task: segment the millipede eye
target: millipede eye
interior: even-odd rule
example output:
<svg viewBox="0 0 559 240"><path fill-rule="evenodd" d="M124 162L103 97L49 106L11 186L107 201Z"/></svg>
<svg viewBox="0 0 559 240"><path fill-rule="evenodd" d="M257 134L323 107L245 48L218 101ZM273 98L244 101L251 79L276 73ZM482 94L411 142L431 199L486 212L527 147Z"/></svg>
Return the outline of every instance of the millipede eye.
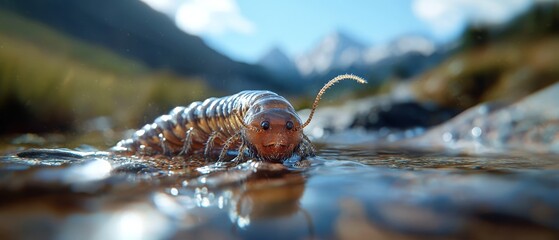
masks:
<svg viewBox="0 0 559 240"><path fill-rule="evenodd" d="M287 121L286 124L286 129L289 130L293 129L294 125L292 121Z"/></svg>
<svg viewBox="0 0 559 240"><path fill-rule="evenodd" d="M261 124L262 129L267 130L270 128L270 123L267 121L262 121Z"/></svg>

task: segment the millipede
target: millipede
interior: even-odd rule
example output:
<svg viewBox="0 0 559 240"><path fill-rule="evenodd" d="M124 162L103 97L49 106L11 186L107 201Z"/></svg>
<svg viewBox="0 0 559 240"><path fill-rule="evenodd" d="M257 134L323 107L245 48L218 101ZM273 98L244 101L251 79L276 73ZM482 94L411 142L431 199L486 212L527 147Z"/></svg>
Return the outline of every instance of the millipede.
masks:
<svg viewBox="0 0 559 240"><path fill-rule="evenodd" d="M153 123L147 124L133 134L130 138L122 140L111 150L136 155L197 156L203 157L208 160L224 161L230 154L234 161L241 161L247 157L270 162L280 162L295 155L304 158L315 155L315 150L309 138L303 133L303 129L310 123L323 94L333 85L339 81L347 79L354 80L362 84L367 83L363 78L350 74L344 74L333 78L323 86L316 96L308 119L303 123L292 105L283 97L271 91L259 90L242 91L236 94L219 98L209 98L203 101L192 102L188 107L176 107L167 114L156 118Z"/></svg>

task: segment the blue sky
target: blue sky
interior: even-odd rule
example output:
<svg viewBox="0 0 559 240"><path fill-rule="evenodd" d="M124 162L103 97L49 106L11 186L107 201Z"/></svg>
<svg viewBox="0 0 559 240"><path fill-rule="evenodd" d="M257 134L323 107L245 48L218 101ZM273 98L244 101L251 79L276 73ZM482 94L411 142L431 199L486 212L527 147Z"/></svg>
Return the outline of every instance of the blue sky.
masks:
<svg viewBox="0 0 559 240"><path fill-rule="evenodd" d="M425 35L439 42L444 42L454 38L459 34L466 22L476 22L499 23L505 21L531 4L532 0L359 0L346 1L338 0L175 0L141 0L157 10L165 13L175 20L179 27L189 33L200 36L212 47L236 60L254 62L266 51L275 46L279 46L290 55L295 56L307 51L323 37L336 30L341 30L365 44L381 44L399 36L412 33Z"/></svg>
<svg viewBox="0 0 559 240"><path fill-rule="evenodd" d="M269 0L259 1L239 0L238 5L247 19L253 19L254 29L252 34L228 34L227 40L208 38L210 44L214 46L223 46L234 54L253 59L268 49L275 45L282 47L285 51L293 55L298 54L309 49L324 36L336 30L342 30L366 44L372 44L387 41L396 36L409 32L424 33L428 31L428 26L413 16L410 5L411 0L394 1L390 4L384 4L380 1L360 0L356 1L292 0L273 1ZM243 46L236 49L237 46Z"/></svg>

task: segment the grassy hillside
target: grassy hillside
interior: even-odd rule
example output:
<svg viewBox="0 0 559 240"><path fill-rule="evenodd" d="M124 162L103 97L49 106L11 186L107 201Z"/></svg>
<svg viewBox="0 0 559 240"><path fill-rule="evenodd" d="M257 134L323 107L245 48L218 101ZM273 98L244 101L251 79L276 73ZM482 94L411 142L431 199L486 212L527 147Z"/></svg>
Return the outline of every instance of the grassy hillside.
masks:
<svg viewBox="0 0 559 240"><path fill-rule="evenodd" d="M44 24L73 38L107 48L113 52L142 63L153 69L168 69L183 76L201 76L210 85L230 93L249 88L261 88L279 91L288 89L281 80L275 78L259 66L234 61L211 48L199 37L188 34L180 30L170 18L161 13L156 11L141 1L135 0L85 0L81 1L69 0L0 0L0 8Z"/></svg>
<svg viewBox="0 0 559 240"><path fill-rule="evenodd" d="M542 39L526 40L521 42L515 41L504 41L470 49L456 54L434 69L421 76L413 85L420 99L433 101L445 106L451 106L465 109L480 102L493 101L513 101L551 84L559 80L559 55L557 51L559 47L559 37L547 37Z"/></svg>
<svg viewBox="0 0 559 240"><path fill-rule="evenodd" d="M3 116L0 120L0 133L69 130L79 130L84 121L100 116L111 116L117 127L135 127L149 118L167 111L173 106L185 104L197 99L203 99L212 93L200 79L185 79L166 72L154 72L137 62L118 56L105 49L78 41L52 30L45 26L2 11L0 17L0 110Z"/></svg>
<svg viewBox="0 0 559 240"><path fill-rule="evenodd" d="M459 50L452 56L440 65L418 78L412 85L420 99L437 102L442 105L465 109L481 102L492 101L514 101L535 91L559 81L559 2L545 2L537 4L508 23L500 26L472 26L465 31L460 39L461 44Z"/></svg>

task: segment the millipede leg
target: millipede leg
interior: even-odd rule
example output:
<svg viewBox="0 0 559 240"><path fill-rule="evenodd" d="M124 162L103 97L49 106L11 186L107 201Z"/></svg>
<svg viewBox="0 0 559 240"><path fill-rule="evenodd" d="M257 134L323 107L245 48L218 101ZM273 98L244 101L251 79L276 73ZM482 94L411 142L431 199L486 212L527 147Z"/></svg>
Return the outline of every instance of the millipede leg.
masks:
<svg viewBox="0 0 559 240"><path fill-rule="evenodd" d="M241 142L241 144L238 149L239 154L238 152L238 154L236 158L235 156L235 161L238 162L243 162L244 160L245 155L244 153L247 148L246 144L243 142Z"/></svg>
<svg viewBox="0 0 559 240"><path fill-rule="evenodd" d="M204 157L206 161L208 161L210 157L211 150L213 149L214 141L218 136L219 134L219 132L215 131L213 132L212 132L208 138L208 139L205 144Z"/></svg>
<svg viewBox="0 0 559 240"><path fill-rule="evenodd" d="M164 136L163 137L163 133L159 133L161 134L158 134L159 141L162 149L162 154L166 156L170 156L171 155L166 144L166 140Z"/></svg>
<svg viewBox="0 0 559 240"><path fill-rule="evenodd" d="M190 150L191 145L192 141L191 132L192 132L192 128L190 128L190 129L186 131L186 135L183 141L183 146L181 150L178 154L179 156L182 155L187 155L189 150Z"/></svg>
<svg viewBox="0 0 559 240"><path fill-rule="evenodd" d="M218 161L219 162L220 162L224 159L228 149L229 149L231 145L234 141L238 140L240 136L240 132L238 133L237 133L228 139L226 141L224 144L219 156Z"/></svg>

